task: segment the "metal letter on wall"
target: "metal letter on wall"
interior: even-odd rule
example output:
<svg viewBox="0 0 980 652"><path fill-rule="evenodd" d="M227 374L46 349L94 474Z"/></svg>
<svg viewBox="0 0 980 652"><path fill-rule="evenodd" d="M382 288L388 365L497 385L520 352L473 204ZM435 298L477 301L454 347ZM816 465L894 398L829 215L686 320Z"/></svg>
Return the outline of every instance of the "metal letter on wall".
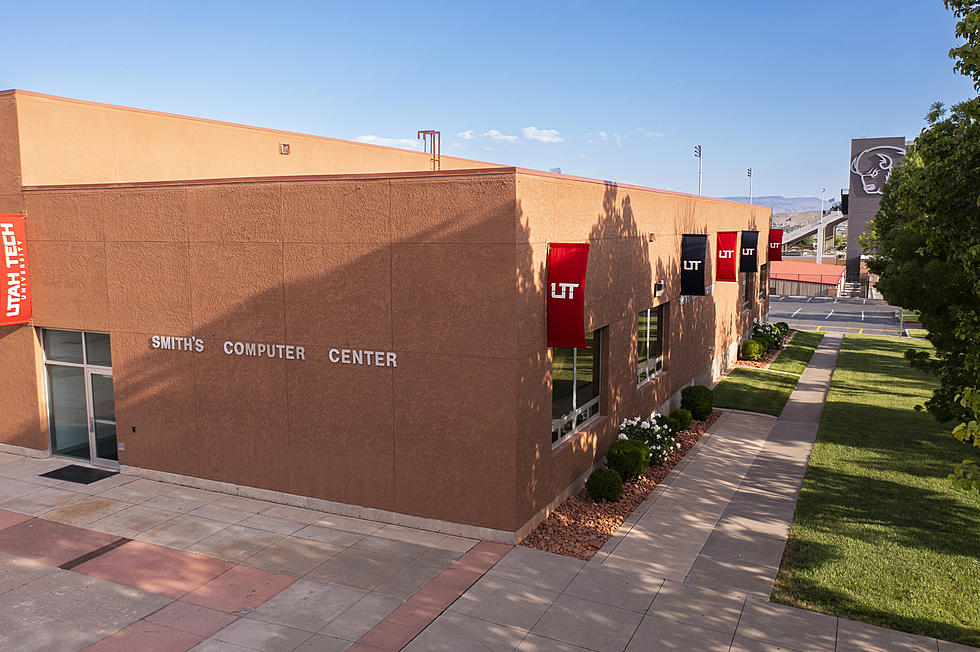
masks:
<svg viewBox="0 0 980 652"><path fill-rule="evenodd" d="M707 235L697 234L683 234L682 239L681 276L681 295L700 296L705 296L705 275L706 269Z"/></svg>
<svg viewBox="0 0 980 652"><path fill-rule="evenodd" d="M769 235L768 261L782 261L782 249L783 229L770 228Z"/></svg>
<svg viewBox="0 0 980 652"><path fill-rule="evenodd" d="M550 243L548 255L547 290L547 346L581 348L586 346L584 299L584 284L588 259L589 243Z"/></svg>
<svg viewBox="0 0 980 652"><path fill-rule="evenodd" d="M745 273L754 273L758 271L758 253L757 248L759 231L741 231L741 238L739 271Z"/></svg>
<svg viewBox="0 0 980 652"><path fill-rule="evenodd" d="M716 281L733 282L737 282L737 273L736 256L738 244L738 231L725 231L717 233L716 274Z"/></svg>
<svg viewBox="0 0 980 652"><path fill-rule="evenodd" d="M31 296L26 241L26 231L25 216L21 214L0 214L0 237L2 237L3 253L1 266L3 294L2 307L0 311L0 326L29 323L31 315Z"/></svg>

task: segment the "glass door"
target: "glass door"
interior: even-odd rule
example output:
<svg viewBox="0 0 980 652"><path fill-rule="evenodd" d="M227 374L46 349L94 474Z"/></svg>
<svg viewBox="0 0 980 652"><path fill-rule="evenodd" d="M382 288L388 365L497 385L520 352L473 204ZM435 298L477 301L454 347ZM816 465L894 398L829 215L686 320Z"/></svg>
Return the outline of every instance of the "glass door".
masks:
<svg viewBox="0 0 980 652"><path fill-rule="evenodd" d="M89 396L91 408L89 414L89 434L90 446L93 453L93 463L112 466L118 464L118 460L112 379L111 373L87 369Z"/></svg>
<svg viewBox="0 0 980 652"><path fill-rule="evenodd" d="M97 465L118 468L118 460L109 338L108 334L44 329L41 332L44 354L52 454L91 462Z"/></svg>

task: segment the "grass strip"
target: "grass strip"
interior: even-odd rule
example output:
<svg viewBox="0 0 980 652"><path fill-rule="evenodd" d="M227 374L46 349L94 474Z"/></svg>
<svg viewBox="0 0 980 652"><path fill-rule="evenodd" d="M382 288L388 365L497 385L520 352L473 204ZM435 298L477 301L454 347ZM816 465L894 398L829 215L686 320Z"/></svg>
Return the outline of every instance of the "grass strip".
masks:
<svg viewBox="0 0 980 652"><path fill-rule="evenodd" d="M779 371L801 375L809 363L813 353L823 338L823 334L814 332L801 332L797 331L787 346L769 366L769 370Z"/></svg>
<svg viewBox="0 0 980 652"><path fill-rule="evenodd" d="M913 408L931 395L935 379L911 368L903 358L905 349L930 350L929 343L877 336L847 335L843 344L791 527L790 536L772 598L776 601L909 632L980 646L980 494L947 489L945 479L954 464L969 456L971 450L950 436L951 424L940 424L930 415Z"/></svg>
<svg viewBox="0 0 980 652"><path fill-rule="evenodd" d="M760 413L778 416L796 385L798 377L746 367L736 367L728 377L717 385L714 390L714 406Z"/></svg>

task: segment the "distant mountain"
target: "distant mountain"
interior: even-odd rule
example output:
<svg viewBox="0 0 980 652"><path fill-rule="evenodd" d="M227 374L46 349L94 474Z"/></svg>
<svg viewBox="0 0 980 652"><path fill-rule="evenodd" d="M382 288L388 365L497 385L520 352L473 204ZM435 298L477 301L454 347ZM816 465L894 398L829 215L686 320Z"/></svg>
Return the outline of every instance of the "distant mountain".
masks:
<svg viewBox="0 0 980 652"><path fill-rule="evenodd" d="M758 196L752 198L752 204L757 205L772 207L774 214L783 213L793 213L807 211L819 211L821 202L820 197L794 197L772 196ZM745 203L749 201L748 196L738 196L734 197L723 197L723 199ZM824 209L829 208L835 197L825 197Z"/></svg>

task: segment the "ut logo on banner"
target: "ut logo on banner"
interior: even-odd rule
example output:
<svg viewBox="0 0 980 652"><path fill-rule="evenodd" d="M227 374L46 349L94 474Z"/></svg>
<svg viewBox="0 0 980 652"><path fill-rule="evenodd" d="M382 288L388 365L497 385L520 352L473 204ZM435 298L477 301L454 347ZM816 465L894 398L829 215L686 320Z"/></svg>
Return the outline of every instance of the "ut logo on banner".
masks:
<svg viewBox="0 0 980 652"><path fill-rule="evenodd" d="M733 258L734 250L720 250L718 253L718 259L729 259Z"/></svg>
<svg viewBox="0 0 980 652"><path fill-rule="evenodd" d="M753 248L743 248L742 251L742 255L749 256L751 256L755 254L755 249Z"/></svg>
<svg viewBox="0 0 980 652"><path fill-rule="evenodd" d="M699 269L701 261L697 260L683 260L683 270L694 271L700 270Z"/></svg>
<svg viewBox="0 0 980 652"><path fill-rule="evenodd" d="M781 243L770 243L770 248L772 249L776 249L781 247L782 246Z"/></svg>
<svg viewBox="0 0 980 652"><path fill-rule="evenodd" d="M580 284L576 283L551 283L551 297L555 299L574 299L574 290L579 287ZM559 294L557 290L556 286L562 290Z"/></svg>

